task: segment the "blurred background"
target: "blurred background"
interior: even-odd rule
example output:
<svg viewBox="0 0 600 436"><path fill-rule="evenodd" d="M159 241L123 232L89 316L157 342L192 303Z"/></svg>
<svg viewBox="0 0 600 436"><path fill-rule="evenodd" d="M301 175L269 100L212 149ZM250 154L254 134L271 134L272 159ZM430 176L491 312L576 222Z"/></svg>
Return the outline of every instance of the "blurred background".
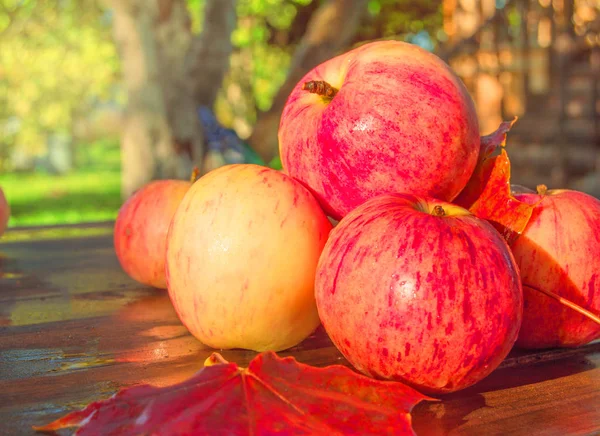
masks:
<svg viewBox="0 0 600 436"><path fill-rule="evenodd" d="M551 187L569 187L600 196L600 0L93 0L0 0L0 184L13 210L9 226L68 223L114 219L123 199L149 180L157 178L187 178L195 164L205 171L226 163L245 161L277 166L277 128L281 111L292 86L312 67L359 44L378 39L396 39L414 43L441 56L462 77L476 104L483 134L491 133L504 120L520 117L509 136L508 150L513 166L513 182L533 187L542 182Z"/></svg>

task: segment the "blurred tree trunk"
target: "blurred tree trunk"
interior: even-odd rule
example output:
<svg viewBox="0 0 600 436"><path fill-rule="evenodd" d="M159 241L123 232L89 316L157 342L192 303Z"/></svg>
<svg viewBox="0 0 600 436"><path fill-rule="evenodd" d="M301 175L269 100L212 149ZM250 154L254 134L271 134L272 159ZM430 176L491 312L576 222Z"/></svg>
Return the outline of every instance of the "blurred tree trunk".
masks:
<svg viewBox="0 0 600 436"><path fill-rule="evenodd" d="M223 79L229 68L230 58L233 48L231 41L231 34L237 25L236 0L210 0L206 2L204 11L203 30L201 35L194 40L189 58L189 67L190 79L194 88L194 98L198 104L212 107L215 101Z"/></svg>
<svg viewBox="0 0 600 436"><path fill-rule="evenodd" d="M198 104L213 104L209 97L204 97L207 89L219 88L229 60L231 25L225 26L221 20L221 27L206 26L202 36L198 37L192 34L186 2L182 0L106 0L114 11L114 32L121 59L124 79L128 96L128 103L124 131L122 135L122 194L125 199L149 180L171 178L184 179L188 177L194 165L201 166L203 155L203 136L196 112ZM235 0L206 0L207 19L235 16ZM214 43L220 49L209 51L203 47ZM204 52L216 57L207 64Z"/></svg>
<svg viewBox="0 0 600 436"><path fill-rule="evenodd" d="M367 0L328 0L316 10L311 18L306 32L302 38L294 54L286 80L276 95L270 109L259 114L257 122L249 141L252 146L266 161L270 161L278 152L278 143L277 134L281 112L290 93L299 80L309 71L317 65L347 49L359 27L362 18L367 10Z"/></svg>

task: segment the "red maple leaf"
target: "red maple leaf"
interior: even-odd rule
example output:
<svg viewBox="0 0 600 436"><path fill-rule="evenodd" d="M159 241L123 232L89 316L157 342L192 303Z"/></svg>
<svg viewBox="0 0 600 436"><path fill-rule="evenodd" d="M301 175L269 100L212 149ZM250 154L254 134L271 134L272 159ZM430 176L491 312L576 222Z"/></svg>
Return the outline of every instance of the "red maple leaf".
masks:
<svg viewBox="0 0 600 436"><path fill-rule="evenodd" d="M485 187L490 174L490 166L489 162L492 155L498 148L506 145L507 134L516 120L516 118L511 121L501 123L498 129L489 135L482 136L480 142L480 149L478 162L468 183L459 195L454 201L457 204L468 209L480 197Z"/></svg>
<svg viewBox="0 0 600 436"><path fill-rule="evenodd" d="M380 434L413 435L410 413L413 407L422 400L434 400L398 382L380 381L363 376L341 365L318 368L299 363L293 358L279 358L274 352L265 352L256 356L245 369L226 361L216 352L207 361L204 368L184 382L163 388L144 385L123 389L109 399L92 403L82 410L73 412L49 424L33 428L38 431L54 431L71 427L79 427L77 435L151 434L218 434L253 435L282 433L287 434Z"/></svg>
<svg viewBox="0 0 600 436"><path fill-rule="evenodd" d="M516 117L511 121L502 123L494 133L482 137L479 161L471 178L463 190L454 202L459 205L470 210L473 214L492 223L505 239L510 246L524 230L531 217L535 205L530 205L516 199L511 191L510 176L510 161L505 148L507 135L511 127L516 121ZM498 148L502 148L499 155L492 156Z"/></svg>

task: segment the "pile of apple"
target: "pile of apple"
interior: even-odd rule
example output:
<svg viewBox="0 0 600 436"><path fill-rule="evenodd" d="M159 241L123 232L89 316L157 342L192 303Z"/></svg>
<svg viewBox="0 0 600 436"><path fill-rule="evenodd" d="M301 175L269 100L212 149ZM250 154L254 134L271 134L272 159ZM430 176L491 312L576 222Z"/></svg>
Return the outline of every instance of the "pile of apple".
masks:
<svg viewBox="0 0 600 436"><path fill-rule="evenodd" d="M280 121L279 138L283 172L246 163L218 168L191 183L171 180L154 182L136 193L120 210L115 232L115 248L124 270L139 282L166 289L182 322L196 338L210 347L279 351L300 343L321 323L336 346L356 369L373 377L403 381L427 393L452 392L474 384L494 370L514 346L531 347L578 346L600 337L600 326L538 291L549 290L595 313L600 312L600 201L583 193L565 190L517 194L516 200L536 206L524 231L511 246L489 222L453 203L470 180L479 161L482 144L475 107L463 84L448 66L436 56L408 43L387 41L367 44L334 58L312 69L291 92Z"/></svg>

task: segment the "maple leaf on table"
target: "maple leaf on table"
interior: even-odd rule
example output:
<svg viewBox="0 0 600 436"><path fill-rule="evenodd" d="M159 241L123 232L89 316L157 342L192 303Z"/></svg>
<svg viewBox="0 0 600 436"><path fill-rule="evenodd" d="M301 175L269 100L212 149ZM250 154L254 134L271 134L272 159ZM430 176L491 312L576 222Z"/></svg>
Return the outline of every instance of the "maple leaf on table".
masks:
<svg viewBox="0 0 600 436"><path fill-rule="evenodd" d="M517 200L512 194L510 179L511 170L509 157L505 149L507 134L517 119L516 117L511 121L503 122L496 131L489 135L481 137L481 142L479 159L471 178L464 189L453 202L467 209L478 217L489 221L502 235L510 246L524 230L530 219L535 206ZM501 148L500 153L494 156L493 155L497 148Z"/></svg>
<svg viewBox="0 0 600 436"><path fill-rule="evenodd" d="M217 352L208 358L204 368L184 382L163 388L144 385L123 389L109 399L91 403L84 409L70 413L49 424L33 429L45 432L78 426L77 435L154 434L230 434L238 435L287 434L380 434L413 435L410 412L415 405L424 400L436 401L399 382L375 380L359 374L346 367L339 365L318 368L299 363L293 357L279 358L275 352L264 352L256 356L245 369L233 363L227 363Z"/></svg>

